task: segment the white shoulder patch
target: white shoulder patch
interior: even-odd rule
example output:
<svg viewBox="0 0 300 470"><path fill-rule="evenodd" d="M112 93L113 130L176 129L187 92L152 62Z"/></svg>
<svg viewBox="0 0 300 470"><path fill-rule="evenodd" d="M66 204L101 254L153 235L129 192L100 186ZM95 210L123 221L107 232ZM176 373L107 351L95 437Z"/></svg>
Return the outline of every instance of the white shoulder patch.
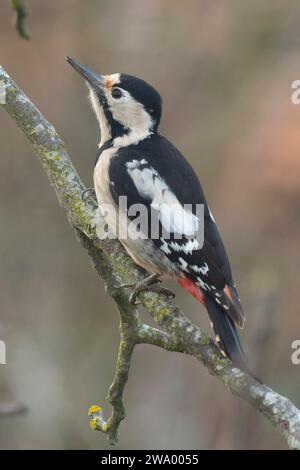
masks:
<svg viewBox="0 0 300 470"><path fill-rule="evenodd" d="M134 160L131 161L126 163L127 170L131 170L135 169L139 167L140 163L139 161L134 159Z"/></svg>
<svg viewBox="0 0 300 470"><path fill-rule="evenodd" d="M170 189L163 179L153 167L142 168L141 165L148 162L144 159L139 162L136 160L126 163L127 171L140 195L143 197L151 200L151 206L159 212L159 218L164 230L168 233L176 233L190 237L196 234L199 227L199 221L197 217L181 205L176 196ZM194 240L186 247L188 252L191 248L192 243L196 249Z"/></svg>

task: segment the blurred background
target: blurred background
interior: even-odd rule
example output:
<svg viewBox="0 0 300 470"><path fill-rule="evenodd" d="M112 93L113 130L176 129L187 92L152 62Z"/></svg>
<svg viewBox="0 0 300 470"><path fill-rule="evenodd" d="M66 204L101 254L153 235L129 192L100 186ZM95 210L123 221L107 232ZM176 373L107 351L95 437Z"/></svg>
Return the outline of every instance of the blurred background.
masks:
<svg viewBox="0 0 300 470"><path fill-rule="evenodd" d="M65 141L74 163L85 184L91 187L94 160L99 137L97 122L86 100L87 90L82 81L64 61L67 54L102 73L126 72L144 78L156 87L163 96L164 106L161 130L187 157L199 175L228 250L247 318L243 339L249 359L260 377L279 392L300 405L300 367L291 363L291 342L300 338L299 240L300 230L300 107L291 103L291 82L300 78L300 4L294 1L185 0L99 0L29 1L29 24L32 34L32 41L23 41L12 26L9 2L2 0L0 7L0 62L52 123ZM102 403L107 417L111 409L105 404L106 392L112 380L118 345L118 312L92 268L86 254L79 245L31 147L10 118L0 109L0 293L0 338L7 343L7 365L0 365L0 449L107 449L106 437L89 429L87 411L91 404ZM287 446L269 423L247 404L234 397L194 359L142 345L136 348L125 396L127 416L120 429L119 449L283 449ZM192 320L210 333L210 328L204 309L192 298L177 290L177 301ZM27 406L27 412L6 415L7 404Z"/></svg>

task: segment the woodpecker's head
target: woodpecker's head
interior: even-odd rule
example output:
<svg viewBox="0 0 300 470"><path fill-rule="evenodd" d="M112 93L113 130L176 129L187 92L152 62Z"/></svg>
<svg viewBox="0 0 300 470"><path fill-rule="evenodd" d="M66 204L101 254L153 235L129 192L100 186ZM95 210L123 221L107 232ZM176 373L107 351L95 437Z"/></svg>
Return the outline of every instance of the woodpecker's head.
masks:
<svg viewBox="0 0 300 470"><path fill-rule="evenodd" d="M112 138L121 145L127 145L134 144L156 132L160 122L162 103L159 93L151 86L143 80L136 77L125 74L100 75L91 70L74 60L68 57L67 60L70 65L85 78L90 90L90 97L93 108L99 121L101 132L101 145L108 140Z"/></svg>

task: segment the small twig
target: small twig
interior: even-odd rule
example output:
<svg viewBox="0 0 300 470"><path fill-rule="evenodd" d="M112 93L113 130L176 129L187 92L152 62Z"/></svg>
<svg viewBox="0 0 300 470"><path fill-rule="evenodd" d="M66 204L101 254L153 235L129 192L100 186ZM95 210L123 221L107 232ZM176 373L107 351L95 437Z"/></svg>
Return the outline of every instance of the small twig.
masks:
<svg viewBox="0 0 300 470"><path fill-rule="evenodd" d="M125 418L125 408L123 402L123 394L126 383L127 383L131 360L134 348L138 340L138 329L139 322L136 307L129 303L125 304L122 301L122 293L119 289L115 289L111 293L119 305L120 315L120 342L114 379L112 384L109 389L107 399L108 403L112 406L112 414L106 422L103 417L102 407L95 405L89 408L90 425L95 430L101 431L107 434L110 445L115 445L118 441L118 432L121 421Z"/></svg>
<svg viewBox="0 0 300 470"><path fill-rule="evenodd" d="M110 386L107 398L108 403L112 406L113 410L109 419L106 422L103 417L102 408L96 405L90 407L89 411L90 425L95 430L101 431L107 434L110 445L115 445L118 441L118 430L121 422L125 417L125 408L123 402L123 394L126 383L127 382L131 359L135 344L128 338L121 336L121 340L117 359L115 375L112 385Z"/></svg>
<svg viewBox="0 0 300 470"><path fill-rule="evenodd" d="M32 37L29 31L27 23L28 9L27 1L25 0L10 0L10 3L14 13L13 21L16 29L21 37L24 39L28 40Z"/></svg>

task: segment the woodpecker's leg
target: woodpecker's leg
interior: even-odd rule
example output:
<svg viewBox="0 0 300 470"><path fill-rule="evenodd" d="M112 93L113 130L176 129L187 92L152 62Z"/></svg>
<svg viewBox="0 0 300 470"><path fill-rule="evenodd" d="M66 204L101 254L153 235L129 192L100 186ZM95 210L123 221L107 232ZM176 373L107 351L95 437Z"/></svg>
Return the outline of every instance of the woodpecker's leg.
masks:
<svg viewBox="0 0 300 470"><path fill-rule="evenodd" d="M81 197L82 201L86 204L88 199L90 198L94 198L92 199L96 200L96 194L94 188L88 188L82 192Z"/></svg>
<svg viewBox="0 0 300 470"><path fill-rule="evenodd" d="M159 274L155 273L154 273L144 279L136 284L131 294L129 299L130 303L135 304L136 302L137 295L142 291L149 291L153 292L160 293L173 297L175 297L175 296L174 292L170 289L161 286L158 284L162 281L159 278Z"/></svg>

